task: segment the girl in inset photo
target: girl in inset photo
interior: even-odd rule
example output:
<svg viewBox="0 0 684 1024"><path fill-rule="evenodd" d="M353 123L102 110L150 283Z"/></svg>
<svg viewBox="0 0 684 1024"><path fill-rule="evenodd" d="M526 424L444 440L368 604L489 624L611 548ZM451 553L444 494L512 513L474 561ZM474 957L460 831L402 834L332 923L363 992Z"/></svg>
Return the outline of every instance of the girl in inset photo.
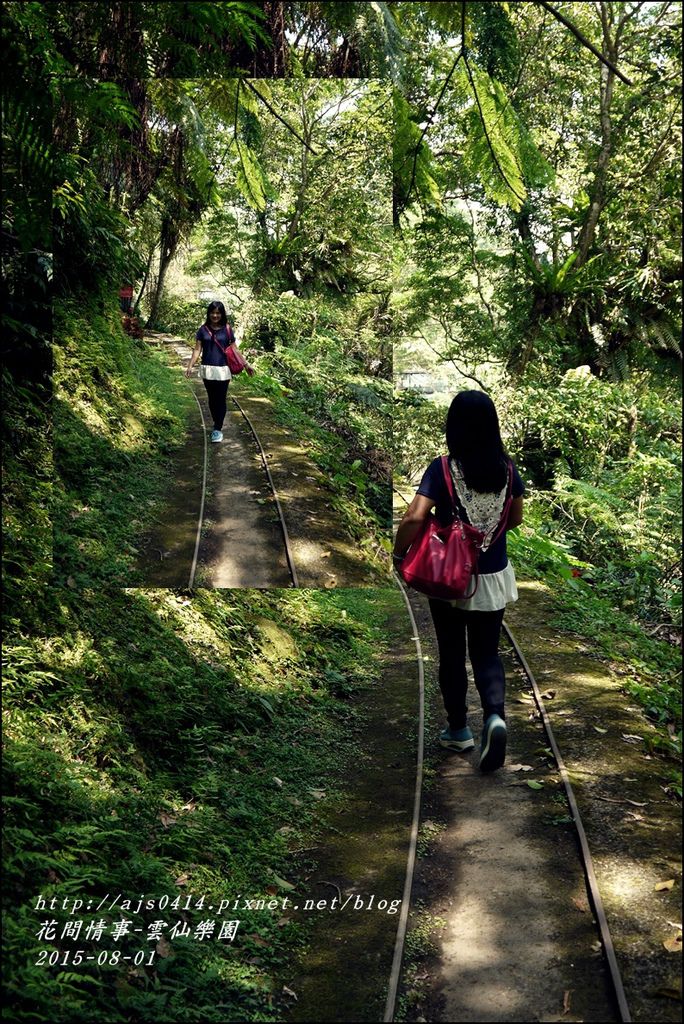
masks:
<svg viewBox="0 0 684 1024"><path fill-rule="evenodd" d="M199 375L203 381L214 426L209 440L216 443L223 440L222 428L226 416L228 387L233 374L244 369L252 376L255 371L238 349L232 326L228 320L223 302L215 301L208 305L205 323L199 328L195 336L196 344L185 372L186 378L190 376L197 361L201 359Z"/></svg>

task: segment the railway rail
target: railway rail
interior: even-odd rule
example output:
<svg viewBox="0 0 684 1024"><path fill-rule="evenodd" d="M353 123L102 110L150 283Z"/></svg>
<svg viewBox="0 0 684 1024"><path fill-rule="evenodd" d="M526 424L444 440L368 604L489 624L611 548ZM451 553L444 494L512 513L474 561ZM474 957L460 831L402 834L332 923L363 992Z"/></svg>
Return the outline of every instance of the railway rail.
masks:
<svg viewBox="0 0 684 1024"><path fill-rule="evenodd" d="M299 588L299 582L294 560L288 531L282 506L268 463L267 457L257 431L252 421L238 401L233 396L229 395L231 401L246 422L256 444L262 464L275 504L284 545L285 555L292 587ZM208 447L207 436L208 430L202 405L191 382L187 381L198 407L202 423L204 440L203 451L202 482L195 543L189 575L188 588L193 589L198 563L206 503L208 466Z"/></svg>
<svg viewBox="0 0 684 1024"><path fill-rule="evenodd" d="M517 660L531 687L536 705L562 780L579 845L588 894L598 927L602 948L615 997L620 1021L628 1023L632 1020L594 868L585 830L566 767L535 677L517 641L504 621L504 630ZM394 1018L407 928L411 894L416 858L416 851L420 814L424 752L424 719L425 691L423 657L418 628L406 587L397 575L397 582L402 591L409 615L418 666L419 715L417 759L413 817L410 835L401 913L397 926L393 958L388 982L384 1021L391 1022Z"/></svg>

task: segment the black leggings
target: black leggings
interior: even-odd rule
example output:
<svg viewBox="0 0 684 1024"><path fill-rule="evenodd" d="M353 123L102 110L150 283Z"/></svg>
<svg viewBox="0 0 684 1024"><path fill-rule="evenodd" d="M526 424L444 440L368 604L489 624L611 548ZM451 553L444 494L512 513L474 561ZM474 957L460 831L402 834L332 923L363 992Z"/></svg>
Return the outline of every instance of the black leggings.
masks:
<svg viewBox="0 0 684 1024"><path fill-rule="evenodd" d="M437 637L439 656L439 682L450 727L456 730L466 726L467 705L466 636L468 654L472 667L475 684L479 693L485 720L494 713L504 719L505 677L503 665L498 653L499 638L505 610L487 612L479 611L465 611L452 606L446 601L430 599L429 603Z"/></svg>
<svg viewBox="0 0 684 1024"><path fill-rule="evenodd" d="M208 402L213 421L214 429L221 431L226 414L227 408L227 396L229 380L205 380L203 381L208 397Z"/></svg>

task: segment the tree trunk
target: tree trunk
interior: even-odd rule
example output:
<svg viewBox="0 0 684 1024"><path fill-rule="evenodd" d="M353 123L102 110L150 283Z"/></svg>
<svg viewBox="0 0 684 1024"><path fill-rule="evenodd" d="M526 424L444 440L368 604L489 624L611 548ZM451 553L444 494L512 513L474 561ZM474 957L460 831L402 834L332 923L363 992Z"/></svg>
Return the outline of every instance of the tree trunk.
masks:
<svg viewBox="0 0 684 1024"><path fill-rule="evenodd" d="M162 223L160 249L160 257L159 268L151 300L149 316L146 324L148 328L153 326L156 320L163 292L165 276L175 253L180 239L180 230L170 219L165 217Z"/></svg>
<svg viewBox="0 0 684 1024"><path fill-rule="evenodd" d="M144 293L149 277L155 252L157 247L156 243L150 250L145 269L141 285L137 296L133 305L133 314L138 316L139 308L139 304Z"/></svg>
<svg viewBox="0 0 684 1024"><path fill-rule="evenodd" d="M602 63L600 67L601 82L600 89L600 111L601 145L594 173L587 216L579 234L577 248L578 255L573 270L578 271L587 261L593 245L599 220L606 202L606 189L609 163L612 153L612 125L611 114L616 76L614 71ZM611 38L611 14L610 5L601 3L601 13L603 28L602 53L614 64L618 64L618 49L616 36Z"/></svg>

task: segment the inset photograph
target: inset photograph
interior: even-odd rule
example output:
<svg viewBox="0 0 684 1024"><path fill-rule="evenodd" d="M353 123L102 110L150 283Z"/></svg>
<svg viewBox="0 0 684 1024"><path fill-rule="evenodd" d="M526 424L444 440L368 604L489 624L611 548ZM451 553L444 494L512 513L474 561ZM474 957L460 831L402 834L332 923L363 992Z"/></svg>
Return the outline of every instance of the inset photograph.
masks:
<svg viewBox="0 0 684 1024"><path fill-rule="evenodd" d="M391 89L371 80L252 81L238 78L206 81L147 80L140 160L129 160L111 138L88 132L88 122L79 116L73 129L81 132L82 181L79 195L57 193L55 221L72 243L70 256L62 252L58 275L73 275L78 246L92 245L78 230L88 206L119 190L119 209L109 215L127 230L127 247L118 250L120 288L100 293L83 277L81 303L55 301L55 459L60 482L55 503L55 574L72 588L99 584L225 588L365 586L387 581L390 563L391 291Z"/></svg>

